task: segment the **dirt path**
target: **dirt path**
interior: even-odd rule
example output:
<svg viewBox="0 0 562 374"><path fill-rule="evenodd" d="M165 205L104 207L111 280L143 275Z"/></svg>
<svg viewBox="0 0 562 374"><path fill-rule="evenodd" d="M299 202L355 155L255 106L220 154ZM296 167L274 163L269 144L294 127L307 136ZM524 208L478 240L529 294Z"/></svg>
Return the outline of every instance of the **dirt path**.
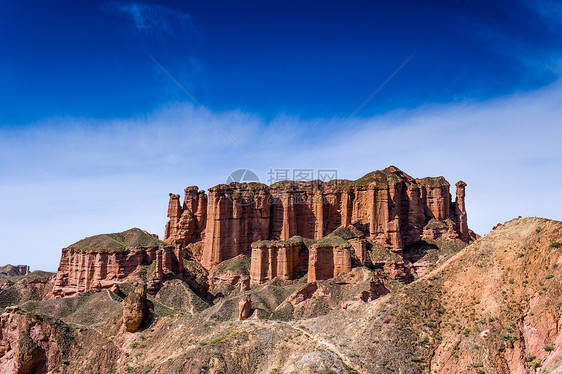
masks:
<svg viewBox="0 0 562 374"><path fill-rule="evenodd" d="M300 327L289 324L292 328L301 332L308 338L312 340L318 344L326 347L332 352L337 355L344 364L358 373L364 373L360 369L356 368L350 360L345 354L341 353L338 347L332 343L328 341L322 339L312 334L308 331Z"/></svg>

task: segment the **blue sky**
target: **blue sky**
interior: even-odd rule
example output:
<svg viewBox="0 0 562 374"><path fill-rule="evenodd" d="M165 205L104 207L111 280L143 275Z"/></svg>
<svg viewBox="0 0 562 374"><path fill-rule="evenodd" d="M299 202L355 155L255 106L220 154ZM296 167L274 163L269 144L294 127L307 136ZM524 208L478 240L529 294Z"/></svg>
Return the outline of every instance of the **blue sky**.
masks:
<svg viewBox="0 0 562 374"><path fill-rule="evenodd" d="M556 63L562 43L559 27L543 16L531 2L503 1L349 1L343 2L309 1L216 1L204 2L186 1L154 3L60 1L56 3L26 0L1 4L0 26L2 57L0 64L0 124L20 125L54 116L82 116L100 118L124 118L153 110L171 101L184 101L186 97L161 75L145 52L152 54L206 106L213 110L242 109L270 119L282 113L308 118L325 118L350 113L412 53L416 55L378 98L362 111L361 115L371 115L398 108L471 99L484 99L516 91L539 87L556 79Z"/></svg>
<svg viewBox="0 0 562 374"><path fill-rule="evenodd" d="M562 179L560 169L562 87L560 81L562 6L556 1L473 1L292 1L129 2L21 1L0 3L0 235L0 263L28 263L34 268L56 270L61 248L88 235L119 231L135 226L163 235L168 192L181 192L185 186L197 184L203 189L224 182L231 170L249 168L266 180L268 168L336 168L341 177L356 179L367 172L394 164L415 177L443 175L452 183L461 178L467 182L469 226L484 234L496 223L524 214L562 219L562 203L556 199Z"/></svg>

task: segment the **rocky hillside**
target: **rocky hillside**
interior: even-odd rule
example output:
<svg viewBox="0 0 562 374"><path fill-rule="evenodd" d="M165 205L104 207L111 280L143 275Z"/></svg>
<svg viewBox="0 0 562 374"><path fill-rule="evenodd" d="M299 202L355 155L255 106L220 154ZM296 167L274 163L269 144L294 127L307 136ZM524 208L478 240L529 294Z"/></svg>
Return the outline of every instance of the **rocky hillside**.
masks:
<svg viewBox="0 0 562 374"><path fill-rule="evenodd" d="M25 275L21 275L18 270L18 275L6 276L0 277L0 308L4 308L8 306L15 305L30 300L38 300L45 298L52 290L52 282L50 282L55 273L51 273L42 271L34 271Z"/></svg>
<svg viewBox="0 0 562 374"><path fill-rule="evenodd" d="M562 222L536 218L519 218L498 226L489 234L461 250L419 279L406 285L366 267L357 267L332 279L307 283L306 277L285 283L277 278L246 290L240 283L209 305L193 293L191 286L181 279L167 281L154 297L127 282L111 289L52 300L26 302L2 315L0 335L0 367L7 371L26 367L19 372L58 372L75 373L91 370L104 372L115 365L117 373L327 373L509 373L562 372L562 335L559 330L562 307ZM247 262L240 258L228 267L230 277L211 276L218 282L248 275ZM140 322L139 329L133 333L126 330L132 315ZM186 269L193 266L186 259Z"/></svg>
<svg viewBox="0 0 562 374"><path fill-rule="evenodd" d="M0 266L0 276L20 276L20 275L24 276L28 274L29 274L29 266L27 265L13 265L9 264L4 266Z"/></svg>

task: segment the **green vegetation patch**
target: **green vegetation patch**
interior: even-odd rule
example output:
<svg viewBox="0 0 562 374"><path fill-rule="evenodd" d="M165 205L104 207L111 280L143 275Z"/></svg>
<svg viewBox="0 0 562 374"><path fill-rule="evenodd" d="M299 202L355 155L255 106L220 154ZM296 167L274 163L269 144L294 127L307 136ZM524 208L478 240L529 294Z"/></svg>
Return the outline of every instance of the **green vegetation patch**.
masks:
<svg viewBox="0 0 562 374"><path fill-rule="evenodd" d="M12 282L16 283L20 281L21 280L26 280L31 281L41 279L45 279L49 278L55 274L56 273L47 272L45 271L37 270L32 272L27 275L23 275L11 276L5 278Z"/></svg>
<svg viewBox="0 0 562 374"><path fill-rule="evenodd" d="M4 309L5 307L14 305L18 304L19 300L19 295L17 291L13 288L11 287L7 289L0 289L0 308Z"/></svg>
<svg viewBox="0 0 562 374"><path fill-rule="evenodd" d="M29 301L20 305L22 310L33 313L48 315L62 320L66 323L71 323L86 326L91 326L106 322L106 321L119 315L122 309L119 302L111 297L109 292L105 291L96 293L91 291L72 297L68 297L57 299L34 301Z"/></svg>
<svg viewBox="0 0 562 374"><path fill-rule="evenodd" d="M452 223L453 222L449 222L449 224L445 221L440 221L434 218L432 218L426 225L424 228L433 229L447 229Z"/></svg>
<svg viewBox="0 0 562 374"><path fill-rule="evenodd" d="M296 235L287 240L260 240L252 243L252 247L256 247L277 248L291 246L301 244L305 241L301 236Z"/></svg>
<svg viewBox="0 0 562 374"><path fill-rule="evenodd" d="M372 247L371 254L371 260L373 263L386 262L401 262L403 261L402 257L391 251L381 246L377 243Z"/></svg>
<svg viewBox="0 0 562 374"><path fill-rule="evenodd" d="M126 231L119 233L97 235L83 239L69 246L68 249L71 249L86 252L96 252L100 251L109 252L119 252L124 250L129 247L163 246L167 244L151 235L145 231L138 228L133 228Z"/></svg>
<svg viewBox="0 0 562 374"><path fill-rule="evenodd" d="M365 235L358 228L352 225L351 225L344 227L340 227L333 231L332 234L333 235L340 237L345 240L347 240L355 238L361 238Z"/></svg>
<svg viewBox="0 0 562 374"><path fill-rule="evenodd" d="M411 177L396 168L392 167L388 167L388 168L371 172L356 180L355 180L354 184L358 186L369 186L367 185L375 186L379 188L388 188L389 184L394 184L408 179L412 179Z"/></svg>
<svg viewBox="0 0 562 374"><path fill-rule="evenodd" d="M333 246L337 246L341 247L350 248L350 244L341 237L332 233L332 234L323 237L317 240L313 243L313 245L318 246L322 246L326 245Z"/></svg>
<svg viewBox="0 0 562 374"><path fill-rule="evenodd" d="M231 259L221 262L213 271L213 273L218 274L223 273L227 271L238 272L244 274L249 275L249 272L251 260L249 256L243 255L241 254Z"/></svg>

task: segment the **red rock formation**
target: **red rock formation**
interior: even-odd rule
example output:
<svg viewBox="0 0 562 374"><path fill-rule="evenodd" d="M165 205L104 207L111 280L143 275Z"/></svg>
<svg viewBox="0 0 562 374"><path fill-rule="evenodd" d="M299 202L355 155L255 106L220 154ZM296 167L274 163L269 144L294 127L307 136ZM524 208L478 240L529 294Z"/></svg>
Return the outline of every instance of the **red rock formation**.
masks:
<svg viewBox="0 0 562 374"><path fill-rule="evenodd" d="M144 284L139 284L133 292L130 293L123 301L123 314L122 318L124 327L127 332L134 332L138 330L144 320L146 321L152 311L153 313L153 306L151 301L147 299L147 286Z"/></svg>
<svg viewBox="0 0 562 374"><path fill-rule="evenodd" d="M363 239L355 238L353 238L348 240L352 248L355 255L362 265L366 265L367 263L367 240Z"/></svg>
<svg viewBox="0 0 562 374"><path fill-rule="evenodd" d="M205 267L211 268L223 261L234 257L240 254L251 256L251 242L268 238L270 220L269 192L266 185L255 183L247 183L241 184L233 183L229 185L220 185L209 189L209 202L207 227L205 231L205 245L202 262Z"/></svg>
<svg viewBox="0 0 562 374"><path fill-rule="evenodd" d="M252 304L250 295L247 295L239 300L239 310L238 319L242 321L243 320L247 319L251 314Z"/></svg>
<svg viewBox="0 0 562 374"><path fill-rule="evenodd" d="M259 241L252 244L252 253L250 273L251 284L262 284L278 276L281 280L287 280L294 279L301 263L299 255L303 240L299 237L294 237L286 241Z"/></svg>
<svg viewBox="0 0 562 374"><path fill-rule="evenodd" d="M322 242L318 242L311 245L309 249L308 274L308 282L313 282L317 280L323 280L332 278L340 274L343 274L351 271L351 264L350 245L340 240L344 243Z"/></svg>
<svg viewBox="0 0 562 374"><path fill-rule="evenodd" d="M180 196L175 194L170 194L170 198L168 208L168 214L169 220L166 225L165 230L164 241L170 244L184 247L188 244L195 241L200 240L202 231L205 229L207 208L207 195L196 186L190 186L185 189L184 202L182 207L179 202Z"/></svg>
<svg viewBox="0 0 562 374"><path fill-rule="evenodd" d="M279 182L271 186L258 183L233 183L210 188L208 196L196 186L186 188L182 205L179 195L170 194L164 243L147 233L137 229L122 233L90 238L64 249L53 289L53 296L63 296L85 291L107 288L131 274L140 266L156 262L156 270L148 282L150 292L157 291L168 271L183 276L183 261L186 249L202 248L195 255L208 270L241 254L253 257L251 273L252 284L260 284L276 277L289 280L308 267L310 280L325 279L351 270L350 247L363 265L367 260L367 247L372 246L392 251L400 256L404 247L423 238L459 238L467 243L476 236L468 229L465 202L465 182L457 182L456 201L451 202L450 185L443 177L415 179L392 166L384 170L369 173L355 181L342 180L325 182ZM351 223L365 229L366 239L333 245L321 239L338 229ZM295 236L316 240L310 248L309 256L301 256L299 245L286 243ZM252 244L261 240L282 240L286 244L257 245L252 249Z"/></svg>
<svg viewBox="0 0 562 374"><path fill-rule="evenodd" d="M455 213L455 220L458 226L459 235L461 240L468 242L470 241L470 234L467 222L467 216L465 204L465 198L466 194L465 191L466 183L462 181L456 182L456 190Z"/></svg>
<svg viewBox="0 0 562 374"><path fill-rule="evenodd" d="M214 187L209 190L208 216L206 220L202 204L206 196L194 186L187 189L183 208L179 208L179 195L171 195L168 213L170 220L166 227L166 242L182 246L198 240L203 243L202 265L210 269L223 261L241 254L250 255L252 241L274 239L287 240L296 235L306 238L318 239L340 227L356 222L369 228L369 240L400 254L404 246L418 241L424 237L433 238L444 237L461 239L467 243L475 236L468 230L464 200L464 182L457 183L457 198L454 204L451 200L450 185L443 177L415 179L392 166L384 170L369 173L355 181L342 180L326 182L279 182L271 186L257 183L234 183ZM441 222L448 227L428 225L431 221ZM204 227L203 233L196 233Z"/></svg>
<svg viewBox="0 0 562 374"><path fill-rule="evenodd" d="M133 273L141 265L147 265L157 260L155 277L161 279L166 272L171 272L182 276L183 270L183 249L168 246L140 229L132 229L122 233L101 235L96 236L82 240L62 250L62 255L57 274L55 278L52 294L56 297L65 296L87 291L92 289L97 290L110 287ZM148 243L153 244L148 246L139 245L139 243ZM151 288L155 287L151 283Z"/></svg>

